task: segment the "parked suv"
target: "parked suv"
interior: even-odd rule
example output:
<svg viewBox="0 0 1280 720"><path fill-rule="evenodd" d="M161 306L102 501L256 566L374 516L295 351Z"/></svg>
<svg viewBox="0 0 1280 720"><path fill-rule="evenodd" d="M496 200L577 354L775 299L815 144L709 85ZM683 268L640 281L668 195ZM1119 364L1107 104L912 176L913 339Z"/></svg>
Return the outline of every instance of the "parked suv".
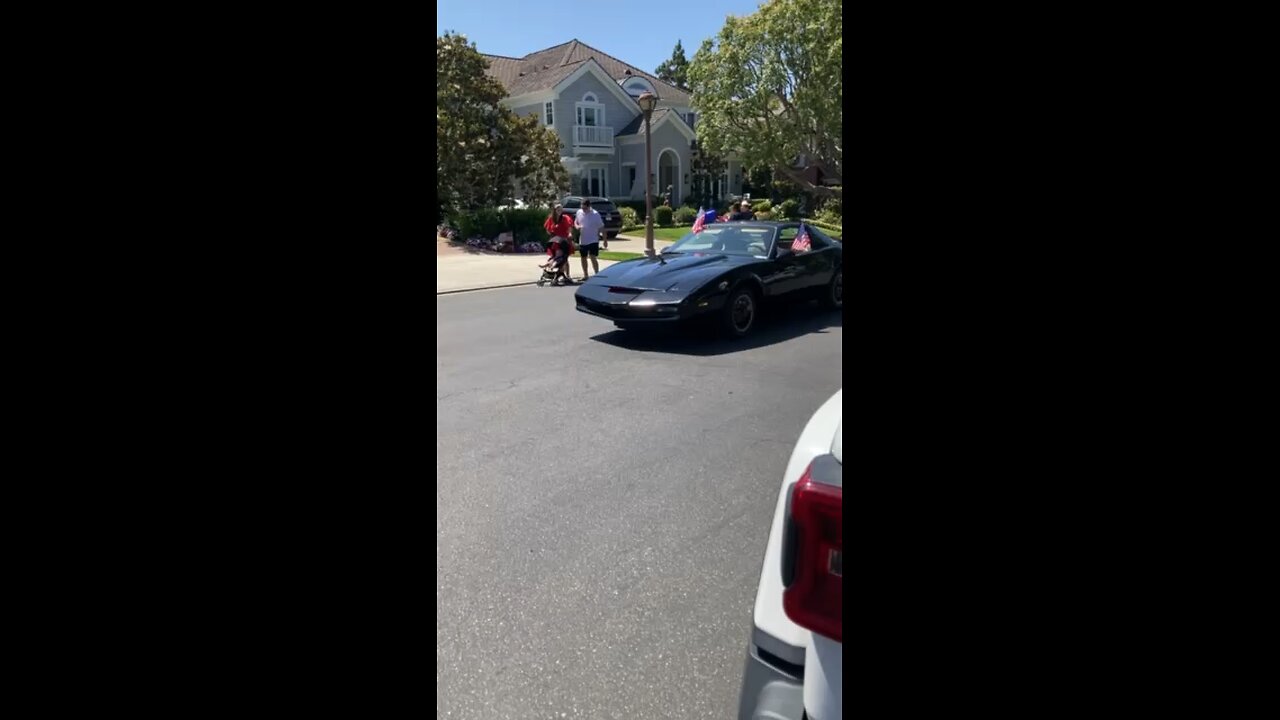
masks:
<svg viewBox="0 0 1280 720"><path fill-rule="evenodd" d="M591 196L568 196L562 200L562 207L569 212L574 213L581 208L581 204L584 199L589 200L592 206L601 216L603 220L607 238L611 239L617 236L622 226L622 217L618 208L607 198Z"/></svg>
<svg viewBox="0 0 1280 720"><path fill-rule="evenodd" d="M800 435L785 470L768 541L754 610L739 706L739 720L834 720L842 717L842 608L843 586L842 495L842 391L838 391L816 411Z"/></svg>

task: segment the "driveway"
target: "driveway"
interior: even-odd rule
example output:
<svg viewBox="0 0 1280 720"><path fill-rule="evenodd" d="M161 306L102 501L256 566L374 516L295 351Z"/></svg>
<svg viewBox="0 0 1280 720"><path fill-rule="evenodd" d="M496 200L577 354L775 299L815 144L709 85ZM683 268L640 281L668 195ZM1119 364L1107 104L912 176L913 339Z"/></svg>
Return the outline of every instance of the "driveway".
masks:
<svg viewBox="0 0 1280 720"><path fill-rule="evenodd" d="M524 287L437 296L437 556L437 718L734 718L752 605L772 509L790 449L813 410L841 385L842 328L838 316L808 305L794 322L776 316L763 321L757 338L741 344L691 337L668 339L631 335L573 309L573 288Z"/></svg>

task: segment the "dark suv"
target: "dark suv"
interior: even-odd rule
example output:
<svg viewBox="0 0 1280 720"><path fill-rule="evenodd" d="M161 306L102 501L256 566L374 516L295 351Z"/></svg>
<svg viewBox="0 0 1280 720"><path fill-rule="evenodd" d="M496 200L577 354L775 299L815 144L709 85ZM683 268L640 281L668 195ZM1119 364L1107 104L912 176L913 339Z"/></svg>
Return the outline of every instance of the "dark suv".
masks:
<svg viewBox="0 0 1280 720"><path fill-rule="evenodd" d="M568 212L576 214L577 210L581 209L581 204L584 199L589 200L593 209L598 212L603 220L607 238L611 239L617 236L622 226L622 217L617 207L607 198L591 196L568 196L562 200L562 206Z"/></svg>

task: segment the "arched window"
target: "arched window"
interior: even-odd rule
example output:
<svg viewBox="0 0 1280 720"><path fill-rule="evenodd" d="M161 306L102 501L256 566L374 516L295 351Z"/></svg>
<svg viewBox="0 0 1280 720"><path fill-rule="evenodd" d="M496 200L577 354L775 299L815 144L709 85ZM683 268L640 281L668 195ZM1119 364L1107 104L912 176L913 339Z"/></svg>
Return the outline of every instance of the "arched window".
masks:
<svg viewBox="0 0 1280 720"><path fill-rule="evenodd" d="M621 82L621 86L626 93L634 98L638 97L645 92L654 92L653 86L646 79L637 76L633 76L625 79Z"/></svg>
<svg viewBox="0 0 1280 720"><path fill-rule="evenodd" d="M606 125L605 112L605 106L598 101L596 94L588 91L583 97L582 101L575 103L575 122L576 126L593 127L602 127ZM600 142L603 136L599 133L592 134L588 133L593 143Z"/></svg>

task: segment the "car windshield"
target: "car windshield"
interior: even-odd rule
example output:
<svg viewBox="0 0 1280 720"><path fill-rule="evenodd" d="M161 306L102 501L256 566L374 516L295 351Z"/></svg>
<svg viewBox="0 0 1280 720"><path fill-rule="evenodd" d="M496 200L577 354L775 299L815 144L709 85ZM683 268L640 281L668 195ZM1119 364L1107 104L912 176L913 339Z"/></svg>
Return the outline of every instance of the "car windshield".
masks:
<svg viewBox="0 0 1280 720"><path fill-rule="evenodd" d="M591 206L600 213L611 212L615 212L615 207L611 202L605 201L594 201Z"/></svg>
<svg viewBox="0 0 1280 720"><path fill-rule="evenodd" d="M764 256L768 254L773 229L769 227L757 227L726 223L721 225L710 225L697 234L690 232L662 252L668 254L673 253L704 252L748 256Z"/></svg>

